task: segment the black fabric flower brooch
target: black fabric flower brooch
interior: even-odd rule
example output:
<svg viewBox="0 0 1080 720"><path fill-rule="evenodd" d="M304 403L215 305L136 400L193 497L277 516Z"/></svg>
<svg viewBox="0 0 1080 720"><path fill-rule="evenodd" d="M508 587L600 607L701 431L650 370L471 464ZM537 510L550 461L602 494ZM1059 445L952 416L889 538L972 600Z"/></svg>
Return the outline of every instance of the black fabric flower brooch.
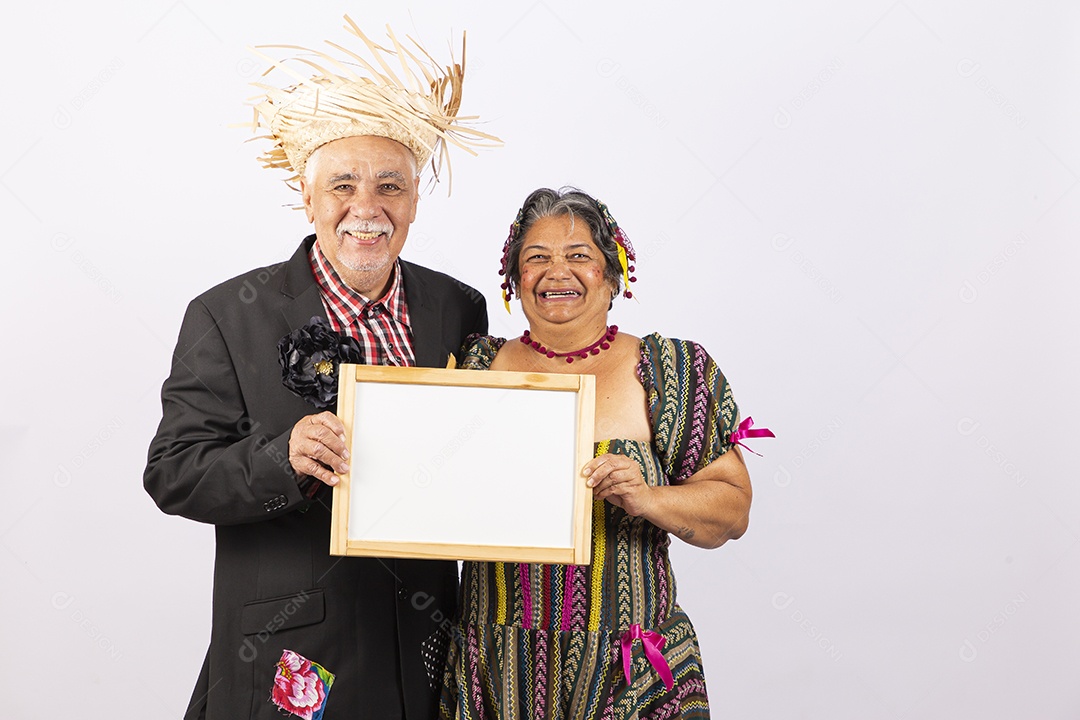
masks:
<svg viewBox="0 0 1080 720"><path fill-rule="evenodd" d="M324 319L316 315L304 326L286 335L278 342L279 362L282 368L282 381L286 388L322 411L336 406L338 387L338 366L342 363L362 363L364 359L360 344L356 339L333 331Z"/></svg>

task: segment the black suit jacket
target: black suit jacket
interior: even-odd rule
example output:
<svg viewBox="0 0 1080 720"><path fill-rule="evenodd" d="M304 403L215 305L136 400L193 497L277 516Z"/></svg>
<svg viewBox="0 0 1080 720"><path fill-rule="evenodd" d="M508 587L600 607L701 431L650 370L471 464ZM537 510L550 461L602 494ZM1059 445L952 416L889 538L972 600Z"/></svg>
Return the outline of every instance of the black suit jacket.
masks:
<svg viewBox="0 0 1080 720"><path fill-rule="evenodd" d="M150 449L143 485L163 511L217 526L211 641L186 717L216 720L281 717L270 701L276 664L286 647L318 663L337 675L326 704L325 720L397 717L402 701L409 719L434 717L434 685L441 680L443 638L456 604L457 573L453 562L332 557L329 553L330 492L324 486L314 500L304 499L288 460L288 438L295 421L317 410L282 386L277 347L279 339L316 316L326 317L307 256L315 236L308 237L288 262L254 270L213 288L191 302L181 328L170 375L162 389L163 417ZM486 306L482 295L448 276L402 261L401 268L418 366L444 367L469 333L487 331Z"/></svg>

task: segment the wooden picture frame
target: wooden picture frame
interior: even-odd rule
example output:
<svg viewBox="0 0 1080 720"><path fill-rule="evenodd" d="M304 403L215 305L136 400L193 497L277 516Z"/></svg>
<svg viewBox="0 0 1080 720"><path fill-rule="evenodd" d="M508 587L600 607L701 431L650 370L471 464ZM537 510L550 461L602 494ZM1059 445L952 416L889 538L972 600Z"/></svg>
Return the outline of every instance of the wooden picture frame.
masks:
<svg viewBox="0 0 1080 720"><path fill-rule="evenodd" d="M575 564L590 563L592 495L579 471L594 455L595 378L590 375L529 373L341 364L337 413L345 426L350 468L333 490L330 552L335 555Z"/></svg>

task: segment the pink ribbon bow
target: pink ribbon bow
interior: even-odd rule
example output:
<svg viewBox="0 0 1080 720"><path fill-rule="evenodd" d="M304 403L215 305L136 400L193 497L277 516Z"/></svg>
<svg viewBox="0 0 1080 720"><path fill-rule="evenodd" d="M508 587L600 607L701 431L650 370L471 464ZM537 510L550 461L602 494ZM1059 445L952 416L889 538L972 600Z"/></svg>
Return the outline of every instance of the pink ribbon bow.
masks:
<svg viewBox="0 0 1080 720"><path fill-rule="evenodd" d="M770 430L766 428L752 428L753 424L753 418L748 416L739 424L737 428L729 437L730 442L739 446L756 455L761 456L761 454L754 451L740 441L745 438L768 437L775 437L774 433Z"/></svg>
<svg viewBox="0 0 1080 720"><path fill-rule="evenodd" d="M660 651L664 647L666 639L656 632L643 630L639 624L633 624L623 635L621 639L621 645L624 673L628 686L631 680L632 644L635 639L641 640L645 656L652 666L663 680L667 689L671 690L674 686L674 680L671 670Z"/></svg>

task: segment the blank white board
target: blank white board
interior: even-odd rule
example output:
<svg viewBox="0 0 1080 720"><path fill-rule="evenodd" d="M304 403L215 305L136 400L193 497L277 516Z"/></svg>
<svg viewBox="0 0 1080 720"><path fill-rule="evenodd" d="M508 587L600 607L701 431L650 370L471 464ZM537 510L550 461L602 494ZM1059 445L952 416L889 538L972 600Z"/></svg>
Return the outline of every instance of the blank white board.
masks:
<svg viewBox="0 0 1080 720"><path fill-rule="evenodd" d="M593 376L350 365L341 365L338 413L346 427L351 469L334 490L331 553L342 555L467 559L587 564L591 529L590 494L579 470L592 457L595 392Z"/></svg>

